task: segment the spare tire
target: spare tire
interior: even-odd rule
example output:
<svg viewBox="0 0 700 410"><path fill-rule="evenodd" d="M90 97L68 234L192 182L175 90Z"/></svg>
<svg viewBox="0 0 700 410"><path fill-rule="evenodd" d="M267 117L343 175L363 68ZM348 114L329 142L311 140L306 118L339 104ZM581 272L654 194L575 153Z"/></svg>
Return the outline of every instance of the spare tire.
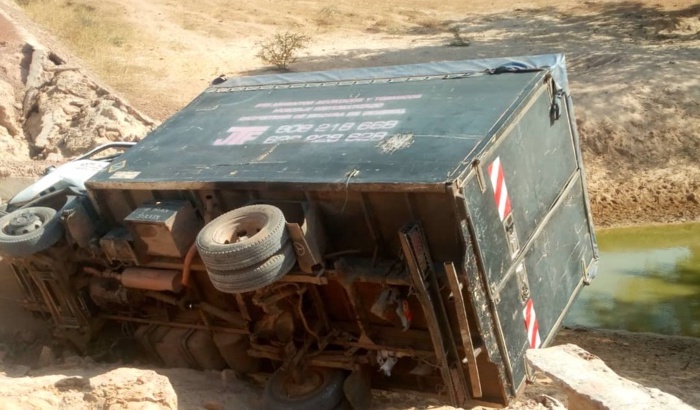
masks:
<svg viewBox="0 0 700 410"><path fill-rule="evenodd" d="M252 266L238 270L225 270L227 271L206 268L210 279L216 289L225 293L241 293L253 291L274 283L291 270L296 261L296 257L292 243L289 240L279 251L264 261Z"/></svg>
<svg viewBox="0 0 700 410"><path fill-rule="evenodd" d="M0 218L0 252L13 256L26 256L47 249L63 238L64 231L56 210L46 207L29 207L12 212Z"/></svg>
<svg viewBox="0 0 700 410"><path fill-rule="evenodd" d="M207 270L218 271L229 271L243 269L263 262L279 251L288 240L284 215L279 208L269 205L252 205L239 208L224 214L208 223L197 235L196 244L200 256Z"/></svg>

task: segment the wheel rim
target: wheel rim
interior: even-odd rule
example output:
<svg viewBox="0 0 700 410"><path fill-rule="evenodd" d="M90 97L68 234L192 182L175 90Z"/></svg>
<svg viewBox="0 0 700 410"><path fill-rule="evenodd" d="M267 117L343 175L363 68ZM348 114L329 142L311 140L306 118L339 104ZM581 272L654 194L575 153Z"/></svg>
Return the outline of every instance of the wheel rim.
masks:
<svg viewBox="0 0 700 410"><path fill-rule="evenodd" d="M322 375L314 371L312 371L305 375L301 383L296 383L290 373L283 381L283 390L288 398L299 398L307 396L318 390L324 384L324 379Z"/></svg>
<svg viewBox="0 0 700 410"><path fill-rule="evenodd" d="M30 212L23 212L13 217L3 229L4 233L15 236L27 234L35 231L39 229L43 226L44 222L39 216Z"/></svg>
<svg viewBox="0 0 700 410"><path fill-rule="evenodd" d="M250 239L262 230L267 223L267 218L255 216L246 216L239 219L233 220L228 224L217 229L213 232L212 239L215 243L223 245L242 242Z"/></svg>

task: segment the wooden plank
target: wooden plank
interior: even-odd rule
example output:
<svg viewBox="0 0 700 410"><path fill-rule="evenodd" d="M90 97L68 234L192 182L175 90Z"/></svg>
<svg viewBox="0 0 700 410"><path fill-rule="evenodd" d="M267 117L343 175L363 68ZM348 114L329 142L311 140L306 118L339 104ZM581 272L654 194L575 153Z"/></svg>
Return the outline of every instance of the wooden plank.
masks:
<svg viewBox="0 0 700 410"><path fill-rule="evenodd" d="M477 354L473 344L467 316L466 307L456 270L452 262L443 263L453 297L455 309L457 314L462 342L465 353L465 359L468 367L472 392L472 396L476 398L482 397L482 391L479 373L476 361Z"/></svg>
<svg viewBox="0 0 700 410"><path fill-rule="evenodd" d="M435 277L427 257L423 243L412 243L411 235L419 234L417 225L413 225L400 232L400 240L416 295L421 305L427 323L443 381L446 385L451 404L456 405L461 404L454 378L451 369L445 342L439 320L433 303L438 301L432 298L426 285L426 280L436 290ZM419 260L414 250L414 246L421 246L424 253L423 260Z"/></svg>

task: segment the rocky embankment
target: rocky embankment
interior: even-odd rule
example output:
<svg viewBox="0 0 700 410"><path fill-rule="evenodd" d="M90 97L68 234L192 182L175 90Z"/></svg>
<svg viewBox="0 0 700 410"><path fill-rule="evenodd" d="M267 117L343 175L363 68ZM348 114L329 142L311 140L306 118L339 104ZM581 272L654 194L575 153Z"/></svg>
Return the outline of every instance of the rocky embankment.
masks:
<svg viewBox="0 0 700 410"><path fill-rule="evenodd" d="M64 55L46 47L38 40L13 22L4 12L0 10L0 153L0 177L11 176L35 176L48 165L58 163L82 153L102 143L113 141L134 141L141 138L156 125L155 121L131 107L124 99L116 95Z"/></svg>

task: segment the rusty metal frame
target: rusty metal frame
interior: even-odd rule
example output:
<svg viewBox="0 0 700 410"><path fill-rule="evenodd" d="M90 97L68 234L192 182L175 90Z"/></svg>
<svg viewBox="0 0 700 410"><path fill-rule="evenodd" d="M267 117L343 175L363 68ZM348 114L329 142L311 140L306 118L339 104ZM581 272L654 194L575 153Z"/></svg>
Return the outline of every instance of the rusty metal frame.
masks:
<svg viewBox="0 0 700 410"><path fill-rule="evenodd" d="M137 318L128 316L118 315L101 314L97 317L107 320L111 320L125 322L129 322L141 324L146 324L169 327L201 330L225 333L240 334L246 335L250 333L247 329L241 329L229 327L214 326L210 326L159 320Z"/></svg>
<svg viewBox="0 0 700 410"><path fill-rule="evenodd" d="M459 361L456 347L440 292L435 272L420 223L416 222L406 225L399 233L401 244L407 263L409 271L417 297L422 307L430 333L443 380L446 384L450 400L453 405L461 406L468 402L469 398L465 396L468 388L464 372L461 367L455 370L455 362Z"/></svg>
<svg viewBox="0 0 700 410"><path fill-rule="evenodd" d="M467 365L469 372L469 378L472 390L472 397L478 398L482 396L482 390L480 378L476 360L477 356L482 351L474 348L466 310L466 305L462 293L462 286L453 263L448 261L444 266L445 271L454 300L454 305L457 315L462 343L466 357L461 361Z"/></svg>
<svg viewBox="0 0 700 410"><path fill-rule="evenodd" d="M369 231L371 237L374 242L374 246L372 260L373 266L376 261L381 248L385 247L385 242L381 230L378 228L379 224L375 213L368 199L368 193L362 192L360 196L364 219Z"/></svg>
<svg viewBox="0 0 700 410"><path fill-rule="evenodd" d="M322 263L322 257L325 246L322 240L323 234L319 216L319 212L316 205L303 202L301 204L304 216L304 220L302 224L287 222L286 227L293 243L299 267L302 272L312 274L316 266Z"/></svg>

